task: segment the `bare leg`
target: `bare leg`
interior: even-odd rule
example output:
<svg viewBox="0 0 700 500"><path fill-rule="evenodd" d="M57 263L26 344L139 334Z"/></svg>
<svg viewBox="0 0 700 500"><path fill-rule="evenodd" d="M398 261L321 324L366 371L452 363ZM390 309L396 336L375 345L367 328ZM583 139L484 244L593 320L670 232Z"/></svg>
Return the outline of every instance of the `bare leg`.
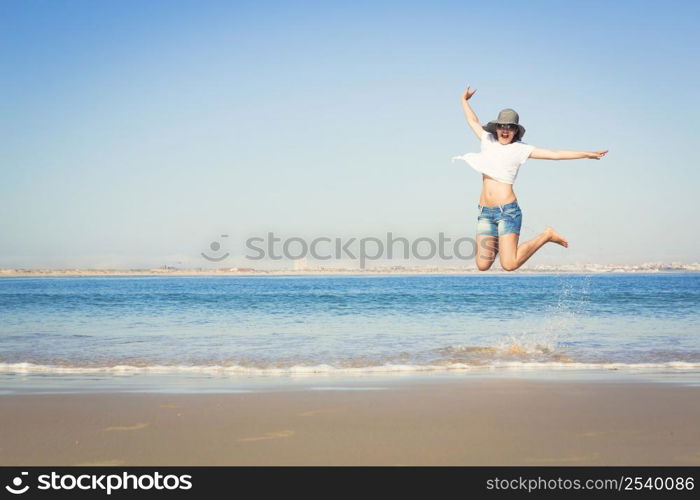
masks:
<svg viewBox="0 0 700 500"><path fill-rule="evenodd" d="M522 266L534 253L546 243L551 242L559 244L568 248L568 241L556 232L551 226L547 226L545 230L540 234L532 239L519 245L518 244L519 235L514 233L507 234L499 237L500 263L504 270L509 271L515 270Z"/></svg>
<svg viewBox="0 0 700 500"><path fill-rule="evenodd" d="M476 242L477 247L476 252L476 260L477 268L481 271L485 271L489 269L495 260L496 255L498 251L498 239L496 236L482 235L476 235Z"/></svg>

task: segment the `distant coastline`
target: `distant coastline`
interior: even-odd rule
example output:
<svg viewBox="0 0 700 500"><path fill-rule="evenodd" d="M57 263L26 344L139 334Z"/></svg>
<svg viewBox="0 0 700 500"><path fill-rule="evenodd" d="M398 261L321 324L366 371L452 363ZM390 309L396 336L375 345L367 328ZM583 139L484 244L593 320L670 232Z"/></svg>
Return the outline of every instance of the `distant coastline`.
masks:
<svg viewBox="0 0 700 500"><path fill-rule="evenodd" d="M700 263L683 264L675 263L647 263L636 265L594 264L578 264L558 266L547 266L543 265L524 267L513 273L498 269L483 273L474 268L450 268L395 266L364 269L352 268L317 268L295 269L274 269L270 270L235 267L228 267L216 269L207 269L199 268L189 269L166 266L148 269L0 269L0 277L84 276L268 276L277 276L288 275L299 276L338 275L461 275L516 274L549 274L553 273L576 274L606 274L627 273L644 274L667 273L700 273Z"/></svg>

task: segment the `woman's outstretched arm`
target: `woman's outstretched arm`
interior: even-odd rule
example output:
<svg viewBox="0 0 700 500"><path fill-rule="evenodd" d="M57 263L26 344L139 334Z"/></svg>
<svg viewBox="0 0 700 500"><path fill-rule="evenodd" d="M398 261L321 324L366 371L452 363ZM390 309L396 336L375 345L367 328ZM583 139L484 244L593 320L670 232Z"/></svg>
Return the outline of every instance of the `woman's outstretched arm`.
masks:
<svg viewBox="0 0 700 500"><path fill-rule="evenodd" d="M594 159L599 160L607 154L608 150L590 152L562 150L551 150L539 148L535 148L529 156L529 158L536 159L562 160L577 159Z"/></svg>
<svg viewBox="0 0 700 500"><path fill-rule="evenodd" d="M469 125L479 140L480 140L483 132L483 128L480 123L478 117L472 109L468 101L476 92L476 90L470 90L469 85L461 97L461 103L464 113Z"/></svg>

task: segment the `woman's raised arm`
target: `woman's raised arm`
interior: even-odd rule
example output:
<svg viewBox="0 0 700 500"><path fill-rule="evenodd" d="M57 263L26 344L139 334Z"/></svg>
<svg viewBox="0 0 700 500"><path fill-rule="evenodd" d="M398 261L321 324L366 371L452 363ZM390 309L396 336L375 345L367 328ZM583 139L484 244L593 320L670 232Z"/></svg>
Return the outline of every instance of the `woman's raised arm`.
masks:
<svg viewBox="0 0 700 500"><path fill-rule="evenodd" d="M589 152L562 150L551 150L539 148L535 148L529 156L529 158L536 159L562 160L577 159L594 159L599 160L607 154L608 150Z"/></svg>
<svg viewBox="0 0 700 500"><path fill-rule="evenodd" d="M469 85L461 97L461 103L464 113L469 125L479 140L480 140L484 129L481 125L477 116L471 107L468 101L476 92L476 90L470 90Z"/></svg>

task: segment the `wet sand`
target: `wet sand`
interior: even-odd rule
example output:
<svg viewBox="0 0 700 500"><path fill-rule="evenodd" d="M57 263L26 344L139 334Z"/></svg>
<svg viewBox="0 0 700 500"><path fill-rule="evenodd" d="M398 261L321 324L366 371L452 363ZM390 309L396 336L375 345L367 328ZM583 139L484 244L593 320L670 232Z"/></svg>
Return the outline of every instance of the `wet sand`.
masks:
<svg viewBox="0 0 700 500"><path fill-rule="evenodd" d="M419 465L700 465L700 388L653 383L583 382L472 379L462 381L416 384L398 384L383 390L303 391L293 389L274 392L208 394L130 394L0 395L0 465Z"/></svg>

